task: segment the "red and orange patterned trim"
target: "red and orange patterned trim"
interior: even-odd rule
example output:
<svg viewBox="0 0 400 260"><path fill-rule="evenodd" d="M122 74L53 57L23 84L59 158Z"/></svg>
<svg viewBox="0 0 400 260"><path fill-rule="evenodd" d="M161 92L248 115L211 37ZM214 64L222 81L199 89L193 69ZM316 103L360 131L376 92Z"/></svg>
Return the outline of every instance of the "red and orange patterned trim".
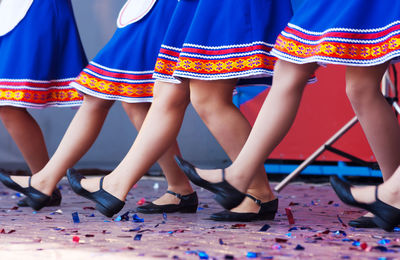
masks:
<svg viewBox="0 0 400 260"><path fill-rule="evenodd" d="M56 107L63 107L78 106L81 104L83 97L73 88L69 86L71 80L59 81L44 81L22 80L0 80L0 105L7 105L20 107L33 108Z"/></svg>

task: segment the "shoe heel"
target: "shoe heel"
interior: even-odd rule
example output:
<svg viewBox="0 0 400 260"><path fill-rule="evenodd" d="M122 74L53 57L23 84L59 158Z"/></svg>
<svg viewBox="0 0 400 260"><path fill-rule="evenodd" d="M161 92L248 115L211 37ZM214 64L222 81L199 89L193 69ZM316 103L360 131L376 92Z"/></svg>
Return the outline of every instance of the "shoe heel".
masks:
<svg viewBox="0 0 400 260"><path fill-rule="evenodd" d="M227 200L225 197L218 194L213 198L218 202L218 203L226 209L230 210L230 209L234 208L240 204L241 202L242 201L236 202L238 201Z"/></svg>
<svg viewBox="0 0 400 260"><path fill-rule="evenodd" d="M27 197L27 201L28 205L36 211L39 211L40 210L47 205L47 204L50 199L48 198L44 200L37 201L30 199L32 198Z"/></svg>
<svg viewBox="0 0 400 260"><path fill-rule="evenodd" d="M276 213L265 213L267 214L262 214L259 218L259 220L274 220L275 218Z"/></svg>
<svg viewBox="0 0 400 260"><path fill-rule="evenodd" d="M395 227L396 226L388 222L377 216L376 215L373 219L373 222L381 228L388 232L392 232Z"/></svg>
<svg viewBox="0 0 400 260"><path fill-rule="evenodd" d="M183 209L179 210L180 213L196 213L197 211L198 206L196 205L192 206L190 206Z"/></svg>
<svg viewBox="0 0 400 260"><path fill-rule="evenodd" d="M105 207L102 205L98 203L96 205L96 210L97 210L101 213L107 217L111 218L114 214L118 213L119 212L115 212L115 211Z"/></svg>

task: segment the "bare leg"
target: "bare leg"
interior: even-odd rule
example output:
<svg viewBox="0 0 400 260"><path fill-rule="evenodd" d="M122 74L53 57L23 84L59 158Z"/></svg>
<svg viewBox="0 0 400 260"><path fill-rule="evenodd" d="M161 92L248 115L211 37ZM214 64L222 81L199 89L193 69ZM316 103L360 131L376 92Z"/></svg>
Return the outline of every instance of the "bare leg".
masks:
<svg viewBox="0 0 400 260"><path fill-rule="evenodd" d="M27 163L30 170L33 174L37 172L44 167L44 165L48 162L49 158L44 138L40 127L34 118L29 114L25 108L21 108L8 106L0 107L0 117L5 127L18 147Z"/></svg>
<svg viewBox="0 0 400 260"><path fill-rule="evenodd" d="M247 139L252 127L247 120L236 106L232 102L232 96L233 90L236 84L236 80L225 80L211 81L191 80L190 86L191 92L191 99L193 106L208 128L226 152L231 160L235 160ZM246 192L250 194L264 202L272 201L275 197L269 185L268 179L264 169L263 164L260 164L255 177ZM231 210L235 212L258 212L260 207L252 200L246 197L243 203ZM210 174L209 178L213 178L216 181L221 181L221 176L220 172L214 172L204 171L204 174ZM202 172L202 170L197 171Z"/></svg>
<svg viewBox="0 0 400 260"><path fill-rule="evenodd" d="M167 180L168 185L167 189L182 195L187 195L194 192L186 176L180 169L177 165L173 156L180 153L176 140L169 149L160 158L158 162ZM123 106L128 116L135 127L139 132L144 120L150 107L151 103L122 103ZM157 205L173 204L177 204L181 201L177 197L168 193L163 194L165 195L152 202Z"/></svg>
<svg viewBox="0 0 400 260"><path fill-rule="evenodd" d="M399 124L391 107L385 99L380 90L380 85L383 75L389 65L386 63L377 66L365 67L347 67L346 78L346 91L355 112L371 147L379 164L384 180L390 179L390 177L400 164L400 129Z"/></svg>
<svg viewBox="0 0 400 260"><path fill-rule="evenodd" d="M121 200L125 200L127 194L131 188L161 156L175 141L181 126L187 105L189 104L189 94L188 81L178 85L156 81L154 88L154 99L142 127L131 148L125 157L113 172L105 177L103 186L105 190ZM89 191L93 192L99 190L99 183L98 179L92 178L82 180L82 186Z"/></svg>
<svg viewBox="0 0 400 260"><path fill-rule="evenodd" d="M318 66L317 64L304 64L300 65L280 60L276 63L273 84L271 90L262 107L248 139L238 157L227 170L226 180L241 191L244 192L257 172L259 165L263 163L268 156L284 137L290 128L295 118L300 102L305 85L312 74Z"/></svg>
<svg viewBox="0 0 400 260"><path fill-rule="evenodd" d="M74 165L89 149L96 139L101 129L109 110L113 103L113 101L104 100L92 96L86 95L84 101L71 122L64 136L55 153L45 167L32 177L32 186L44 193L50 195L62 177L66 174L66 170ZM13 176L12 179L24 187L28 186L28 181L26 177Z"/></svg>

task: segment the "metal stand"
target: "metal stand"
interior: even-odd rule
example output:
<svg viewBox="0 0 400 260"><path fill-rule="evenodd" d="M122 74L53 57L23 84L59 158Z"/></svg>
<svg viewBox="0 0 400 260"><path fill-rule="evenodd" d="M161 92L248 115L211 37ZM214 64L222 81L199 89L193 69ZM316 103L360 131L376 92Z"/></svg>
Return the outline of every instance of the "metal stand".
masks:
<svg viewBox="0 0 400 260"><path fill-rule="evenodd" d="M368 162L349 154L332 147L331 145L337 141L341 137L352 127L358 122L356 115L345 125L322 145L292 172L273 189L278 192L282 190L287 184L297 176L310 164L320 155L326 150L337 154L359 164L367 166L372 168L376 168L376 164ZM383 76L382 85L382 92L388 101L393 107L397 114L400 114L400 107L398 103L397 93L397 89L394 83L390 80L389 70L387 70ZM396 71L394 67L393 68L394 75L396 79ZM393 97L389 96L392 92Z"/></svg>

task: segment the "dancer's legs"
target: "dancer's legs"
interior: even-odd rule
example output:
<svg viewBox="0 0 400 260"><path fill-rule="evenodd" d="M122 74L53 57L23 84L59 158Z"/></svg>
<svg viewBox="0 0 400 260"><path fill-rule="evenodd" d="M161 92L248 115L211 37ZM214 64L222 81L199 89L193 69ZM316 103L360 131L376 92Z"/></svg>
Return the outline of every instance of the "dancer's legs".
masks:
<svg viewBox="0 0 400 260"><path fill-rule="evenodd" d="M306 83L318 66L317 64L304 64L300 65L280 60L276 63L273 84L271 89L261 109L248 139L238 157L227 170L226 180L241 191L245 192L257 172L258 168L283 138L290 128L295 118Z"/></svg>
<svg viewBox="0 0 400 260"><path fill-rule="evenodd" d="M236 106L232 102L232 94L236 84L236 80L219 80L213 81L191 80L190 85L191 101L194 108L208 128L226 152L231 160L235 160L247 139L252 127L247 120ZM255 177L251 183L247 192L257 198L264 202L270 201L275 198L269 184L267 176L264 169L263 164L260 164ZM246 197L245 201L232 211L237 212L259 212L259 206L252 200ZM209 176L217 182L221 180L221 174L217 173Z"/></svg>
<svg viewBox="0 0 400 260"><path fill-rule="evenodd" d="M63 138L56 151L49 161L32 179L32 186L44 193L50 195L62 177L66 174L66 170L74 165L89 149L96 139L101 129L109 110L113 103L113 101L100 99L89 95L85 95L83 103L72 120ZM24 187L28 186L28 181L26 177L12 176L15 181Z"/></svg>
<svg viewBox="0 0 400 260"><path fill-rule="evenodd" d="M193 190L186 176L180 169L177 165L173 156L180 153L176 140L169 149L159 158L158 162L167 180L168 186L168 190L175 192L182 195L193 193ZM137 130L140 131L141 127L150 107L151 103L127 103L123 102L122 105L131 121ZM176 204L181 201L175 196L168 193L163 194L165 195L152 202L157 205L170 204Z"/></svg>
<svg viewBox="0 0 400 260"><path fill-rule="evenodd" d="M188 82L185 81L181 84L174 84L156 81L154 88L154 95L153 102L140 131L128 153L115 170L104 178L103 188L110 193L121 200L124 200L127 194L132 187L175 141L181 126L185 112L190 100L189 93ZM99 189L99 183L96 178L82 180L82 186L89 191L93 192Z"/></svg>
<svg viewBox="0 0 400 260"><path fill-rule="evenodd" d="M5 127L21 152L32 174L37 172L44 167L44 165L48 162L49 158L44 138L40 127L35 120L25 108L21 108L8 106L0 106L0 118Z"/></svg>
<svg viewBox="0 0 400 260"><path fill-rule="evenodd" d="M394 112L389 104L385 99L381 92L380 85L383 75L388 67L387 63L376 66L364 67L347 67L346 76L346 88L347 94L364 132L379 164L384 180L390 179L390 177L400 164L400 128Z"/></svg>

